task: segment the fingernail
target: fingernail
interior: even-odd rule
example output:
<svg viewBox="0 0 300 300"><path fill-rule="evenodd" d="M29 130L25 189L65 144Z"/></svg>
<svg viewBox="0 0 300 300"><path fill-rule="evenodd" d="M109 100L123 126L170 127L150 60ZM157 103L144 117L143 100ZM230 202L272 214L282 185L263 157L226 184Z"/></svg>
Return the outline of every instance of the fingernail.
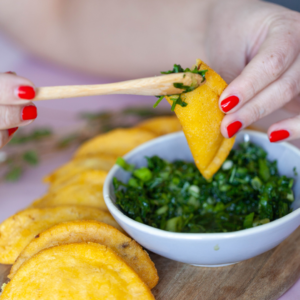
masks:
<svg viewBox="0 0 300 300"><path fill-rule="evenodd" d="M279 131L274 131L270 133L270 137L269 138L270 142L275 142L280 141L289 137L290 135L290 133L286 130L277 130Z"/></svg>
<svg viewBox="0 0 300 300"><path fill-rule="evenodd" d="M31 120L36 119L37 115L37 109L36 107L32 105L33 106L27 106L23 108L22 113L22 120Z"/></svg>
<svg viewBox="0 0 300 300"><path fill-rule="evenodd" d="M16 73L11 71L9 71L4 73L9 74L16 75Z"/></svg>
<svg viewBox="0 0 300 300"><path fill-rule="evenodd" d="M10 136L17 131L18 127L14 127L16 128L12 128L8 129L8 135Z"/></svg>
<svg viewBox="0 0 300 300"><path fill-rule="evenodd" d="M29 86L20 86L18 89L18 97L22 99L31 100L35 97L35 91L33 87Z"/></svg>
<svg viewBox="0 0 300 300"><path fill-rule="evenodd" d="M236 96L231 96L227 98L222 101L221 102L221 107L224 112L228 112L236 106L239 102L239 98Z"/></svg>
<svg viewBox="0 0 300 300"><path fill-rule="evenodd" d="M240 121L236 121L227 126L228 137L230 138L236 134L242 126L242 123Z"/></svg>

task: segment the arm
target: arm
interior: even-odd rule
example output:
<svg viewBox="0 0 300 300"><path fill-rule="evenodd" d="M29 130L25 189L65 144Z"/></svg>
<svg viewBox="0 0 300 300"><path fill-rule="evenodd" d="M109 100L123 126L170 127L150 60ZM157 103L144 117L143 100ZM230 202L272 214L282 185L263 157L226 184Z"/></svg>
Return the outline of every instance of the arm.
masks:
<svg viewBox="0 0 300 300"><path fill-rule="evenodd" d="M97 0L6 0L1 2L0 19L0 25L23 46L30 51L45 58L67 66L96 74L127 78L139 77L157 74L159 70L169 69L174 63L179 63L186 67L195 64L195 58L200 57L205 60L203 44L207 12L211 1L191 0L187 1L177 0L130 0L126 1L118 0L103 1Z"/></svg>

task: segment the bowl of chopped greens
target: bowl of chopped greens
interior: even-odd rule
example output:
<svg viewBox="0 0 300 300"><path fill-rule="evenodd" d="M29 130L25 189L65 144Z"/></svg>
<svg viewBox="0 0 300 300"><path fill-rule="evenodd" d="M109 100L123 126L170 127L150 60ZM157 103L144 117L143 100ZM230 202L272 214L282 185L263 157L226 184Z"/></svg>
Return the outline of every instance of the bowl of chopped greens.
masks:
<svg viewBox="0 0 300 300"><path fill-rule="evenodd" d="M300 168L300 150L287 143L270 144L266 134L253 131L243 131L237 135L235 146L220 169L211 180L207 180L200 174L193 161L192 155L182 132L167 135L148 142L136 148L123 158L119 158L107 177L103 189L105 201L110 212L123 229L148 250L173 260L201 266L220 266L234 263L251 258L275 247L291 234L300 224L300 181L297 172Z"/></svg>

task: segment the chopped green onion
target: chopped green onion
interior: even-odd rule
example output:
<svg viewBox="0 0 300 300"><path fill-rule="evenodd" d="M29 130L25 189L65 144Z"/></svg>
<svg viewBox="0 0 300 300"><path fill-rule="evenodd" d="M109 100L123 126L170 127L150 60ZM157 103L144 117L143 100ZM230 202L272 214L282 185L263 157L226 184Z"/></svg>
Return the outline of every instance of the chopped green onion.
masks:
<svg viewBox="0 0 300 300"><path fill-rule="evenodd" d="M233 166L233 162L231 160L227 160L223 163L222 168L222 170L227 171L225 170L230 170Z"/></svg>
<svg viewBox="0 0 300 300"><path fill-rule="evenodd" d="M244 228L249 228L253 227L254 212L253 212L249 214L245 217L243 224Z"/></svg>
<svg viewBox="0 0 300 300"><path fill-rule="evenodd" d="M118 157L116 163L118 165L126 171L132 173L135 167L133 166L135 165L129 164L121 157Z"/></svg>
<svg viewBox="0 0 300 300"><path fill-rule="evenodd" d="M166 223L166 228L164 228L168 231L174 232L178 232L178 230L181 226L180 227L182 219L181 216L179 216L168 220Z"/></svg>
<svg viewBox="0 0 300 300"><path fill-rule="evenodd" d="M251 180L251 184L254 190L259 190L262 185L262 183L260 179L256 176L257 177L255 177Z"/></svg>
<svg viewBox="0 0 300 300"><path fill-rule="evenodd" d="M168 206L166 205L164 206L163 206L156 210L156 214L159 215L161 215L167 212L168 210Z"/></svg>
<svg viewBox="0 0 300 300"><path fill-rule="evenodd" d="M152 173L148 168L144 167L142 167L142 168L134 170L133 175L138 178L144 182L146 182L152 179Z"/></svg>
<svg viewBox="0 0 300 300"><path fill-rule="evenodd" d="M266 159L259 159L259 174L260 176L265 182L269 180L270 176L270 173L268 168Z"/></svg>
<svg viewBox="0 0 300 300"><path fill-rule="evenodd" d="M294 195L292 190L291 189L290 193L287 194L287 199L288 201L293 202L294 200Z"/></svg>
<svg viewBox="0 0 300 300"><path fill-rule="evenodd" d="M266 218L264 219L263 219L253 222L253 227L254 227L265 224L269 223L271 221L267 218Z"/></svg>

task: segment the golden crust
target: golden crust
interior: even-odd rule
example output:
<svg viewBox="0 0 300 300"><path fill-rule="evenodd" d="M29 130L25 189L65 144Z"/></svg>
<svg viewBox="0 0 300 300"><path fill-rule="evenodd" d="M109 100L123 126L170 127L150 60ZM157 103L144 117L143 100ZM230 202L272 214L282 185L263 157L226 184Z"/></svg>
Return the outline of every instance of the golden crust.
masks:
<svg viewBox="0 0 300 300"><path fill-rule="evenodd" d="M182 129L181 125L178 119L174 116L167 116L163 117L158 117L149 119L138 124L137 127L146 130L150 131L159 136L175 132L181 131Z"/></svg>
<svg viewBox="0 0 300 300"><path fill-rule="evenodd" d="M78 300L87 299L93 300L104 299L124 299L153 300L154 298L150 290L137 274L112 250L105 246L93 243L77 243L58 246L46 249L42 251L23 264L10 283L6 286L0 299L5 300L11 299L16 300L20 299L24 300L47 299L63 300L68 299Z"/></svg>
<svg viewBox="0 0 300 300"><path fill-rule="evenodd" d="M77 220L95 220L103 222L113 226L119 230L123 231L110 214L99 209L91 207L77 206L57 206L59 207L39 208L29 208L17 213L4 221L0 226L0 263L5 264L13 264L19 255L35 236L47 229L62 222Z"/></svg>
<svg viewBox="0 0 300 300"><path fill-rule="evenodd" d="M103 185L108 172L103 170L86 170L74 175L74 176L70 177L66 180L61 182L57 181L53 183L49 186L49 191L54 192L58 191L60 189L65 186L72 185L77 185L75 184L81 185L90 184Z"/></svg>
<svg viewBox="0 0 300 300"><path fill-rule="evenodd" d="M110 248L122 258L140 277L149 287L151 289L157 284L158 280L157 271L147 252L143 250L141 246L131 239L110 225L100 222L91 220L87 221L75 221L58 224L39 234L39 236L32 240L30 244L24 249L14 264L8 277L12 279L21 265L36 254L44 249L60 245L73 243L90 242L102 244Z"/></svg>
<svg viewBox="0 0 300 300"><path fill-rule="evenodd" d="M207 179L211 178L220 167L225 160L234 142L234 138L226 142L220 131L220 126L225 114L219 108L219 98L222 92L227 86L226 82L216 73L204 63L200 60L196 61L201 70L208 70L205 83L193 91L182 95L182 99L189 104L184 108L176 104L175 112L181 124L190 148L196 165L203 176ZM166 96L167 101L171 104L174 102Z"/></svg>
<svg viewBox="0 0 300 300"><path fill-rule="evenodd" d="M57 206L66 205L86 206L95 207L103 210L108 211L107 207L104 200L103 193L103 185L89 184L80 184L76 183L78 184L73 184L62 187L54 192L50 192L39 199L33 202L29 207L37 207L41 208Z"/></svg>
<svg viewBox="0 0 300 300"><path fill-rule="evenodd" d="M106 154L116 156L122 156L124 155L136 147L156 137L154 133L139 128L135 128L123 129L119 128L111 131L105 134L102 134L86 142L79 148L75 154L75 158L90 155L102 154Z"/></svg>
<svg viewBox="0 0 300 300"><path fill-rule="evenodd" d="M66 181L73 176L84 171L91 170L102 170L108 172L115 163L117 157L103 154L98 156L92 157L86 157L70 161L57 169L48 175L44 178L44 182L51 183L55 183L53 182L60 183Z"/></svg>

